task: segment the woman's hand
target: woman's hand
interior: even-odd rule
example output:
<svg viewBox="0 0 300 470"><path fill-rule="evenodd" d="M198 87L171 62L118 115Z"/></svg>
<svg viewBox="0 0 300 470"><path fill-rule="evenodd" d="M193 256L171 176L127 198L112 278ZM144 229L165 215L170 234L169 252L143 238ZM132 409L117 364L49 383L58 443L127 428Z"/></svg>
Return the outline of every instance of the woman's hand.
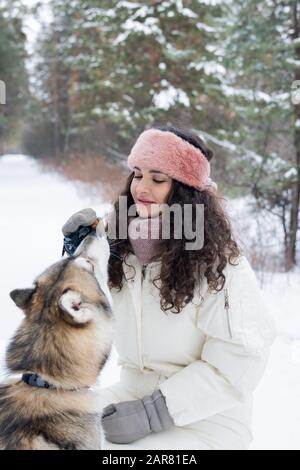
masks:
<svg viewBox="0 0 300 470"><path fill-rule="evenodd" d="M146 436L152 432L159 432L168 429L174 425L173 420L168 411L165 399L160 390L156 390L151 396L147 396L139 400L128 401L115 404L111 404L104 408L102 416L102 424L105 434L106 439L111 442L124 444L133 442Z"/></svg>
<svg viewBox="0 0 300 470"><path fill-rule="evenodd" d="M64 242L62 254L63 256L66 251L68 255L72 255L83 239L90 233L95 229L99 221L97 218L96 212L91 208L87 208L77 212L70 217L63 226L62 230L64 237Z"/></svg>

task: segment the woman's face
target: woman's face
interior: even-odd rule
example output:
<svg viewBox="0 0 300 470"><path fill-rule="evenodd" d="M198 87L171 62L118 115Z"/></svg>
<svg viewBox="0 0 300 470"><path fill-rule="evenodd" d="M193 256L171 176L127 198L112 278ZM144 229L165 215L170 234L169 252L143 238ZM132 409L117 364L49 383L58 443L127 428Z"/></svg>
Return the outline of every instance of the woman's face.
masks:
<svg viewBox="0 0 300 470"><path fill-rule="evenodd" d="M159 204L166 204L172 187L172 179L163 172L153 169L149 169L134 167L134 176L130 187L131 193L135 203L137 211L140 217L155 217L160 213L162 209Z"/></svg>

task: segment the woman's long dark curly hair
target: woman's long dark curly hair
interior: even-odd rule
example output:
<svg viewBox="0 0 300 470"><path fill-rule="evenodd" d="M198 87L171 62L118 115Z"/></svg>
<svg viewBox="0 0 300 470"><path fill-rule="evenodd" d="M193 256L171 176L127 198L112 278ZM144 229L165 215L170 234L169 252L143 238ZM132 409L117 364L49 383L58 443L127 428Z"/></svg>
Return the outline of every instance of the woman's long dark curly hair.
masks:
<svg viewBox="0 0 300 470"><path fill-rule="evenodd" d="M171 239L161 240L159 249L152 261L161 260L161 267L159 276L152 281L160 292L160 303L162 311L171 310L172 313L180 313L183 307L193 299L195 287L206 277L209 288L216 291L222 290L225 282L225 276L223 272L228 262L233 265L240 252L239 248L233 237L230 222L221 204L222 199L215 190L207 189L200 191L173 179L167 205L178 204L183 208L184 204L191 204L194 217L196 204L202 204L204 208L204 243L202 248L197 250L185 250L185 243L192 241L185 238L183 229L181 239L173 239L174 229L172 216L170 229ZM119 239L109 240L111 247L111 255L109 261L109 284L111 288L122 289L124 278L122 262L126 262L126 255L133 252L128 235L126 239ZM157 128L158 130L171 132L198 148L204 154L208 161L212 159L213 153L196 133L189 130L185 130L169 126ZM131 172L127 180L126 185L120 196L127 196L127 209L134 204L130 188L135 172ZM114 204L114 213L116 225L116 233L119 234L119 218L120 208L118 199ZM184 223L184 211L182 211L182 227ZM160 285L156 285L158 280Z"/></svg>

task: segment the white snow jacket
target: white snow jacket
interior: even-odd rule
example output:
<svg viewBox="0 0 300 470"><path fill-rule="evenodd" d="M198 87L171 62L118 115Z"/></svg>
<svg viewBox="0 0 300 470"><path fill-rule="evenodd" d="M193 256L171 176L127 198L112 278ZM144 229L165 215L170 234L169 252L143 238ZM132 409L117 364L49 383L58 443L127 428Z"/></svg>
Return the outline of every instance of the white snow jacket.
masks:
<svg viewBox="0 0 300 470"><path fill-rule="evenodd" d="M221 292L211 293L205 279L195 291L193 300L178 314L162 311L160 305L159 290L151 283L160 268L160 262L153 262L142 268L135 254L130 254L126 261L132 268L123 263L126 280L121 291L111 289L114 313L116 319L115 344L119 358L118 363L124 369L144 374L157 374L159 378L159 387L166 399L167 406L176 426L185 426L220 414L232 423L233 430L236 422L251 434L251 414L252 394L265 370L271 345L275 336L274 322L268 311L254 273L245 256L240 256L236 267L228 264L225 269L226 283Z"/></svg>

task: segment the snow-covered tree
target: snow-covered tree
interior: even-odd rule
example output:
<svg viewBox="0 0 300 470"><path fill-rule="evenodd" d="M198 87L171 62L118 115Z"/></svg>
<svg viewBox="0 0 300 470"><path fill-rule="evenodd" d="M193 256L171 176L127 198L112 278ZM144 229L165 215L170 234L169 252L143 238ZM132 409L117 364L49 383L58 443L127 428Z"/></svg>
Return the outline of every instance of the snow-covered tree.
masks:
<svg viewBox="0 0 300 470"><path fill-rule="evenodd" d="M21 2L17 0L0 0L0 79L5 85L5 104L0 104L0 142L6 141L10 138L15 137L20 127L20 119L24 112L26 100L28 96L28 79L25 64L26 55L25 46L25 35L23 31L22 15L24 12ZM1 143L0 145L0 154L1 152Z"/></svg>
<svg viewBox="0 0 300 470"><path fill-rule="evenodd" d="M41 59L40 72L49 91L49 82L58 83L53 77L62 68L67 79L65 83L60 83L59 88L69 100L67 116L62 117L62 109L55 118L65 136L81 135L81 142L100 123L113 126L116 135L126 143L147 126L161 122L171 122L200 128L210 131L226 126L229 118L226 97L222 95L221 86L225 73L216 45L219 39L217 21L221 14L221 3L216 0L211 2L195 0L183 2L179 0L151 1L117 1L75 0L69 3L58 0L51 0L54 22L46 33L44 53L40 52ZM50 59L53 63L51 70L47 64ZM52 56L47 56L52 43ZM53 109L56 101L52 95Z"/></svg>
<svg viewBox="0 0 300 470"><path fill-rule="evenodd" d="M225 136L238 146L232 159L232 177L235 181L229 179L229 183L250 189L256 198L259 206L265 208L280 217L285 235L285 256L287 270L296 263L296 248L299 231L300 167L300 103L292 97L293 86L297 87L297 82L300 78L300 3L296 0L288 0L280 3L275 0L251 0L247 2L235 0L226 2L226 9L224 35L224 66L228 72L223 84L223 91L228 97L228 103L234 117L231 132L224 132Z"/></svg>

